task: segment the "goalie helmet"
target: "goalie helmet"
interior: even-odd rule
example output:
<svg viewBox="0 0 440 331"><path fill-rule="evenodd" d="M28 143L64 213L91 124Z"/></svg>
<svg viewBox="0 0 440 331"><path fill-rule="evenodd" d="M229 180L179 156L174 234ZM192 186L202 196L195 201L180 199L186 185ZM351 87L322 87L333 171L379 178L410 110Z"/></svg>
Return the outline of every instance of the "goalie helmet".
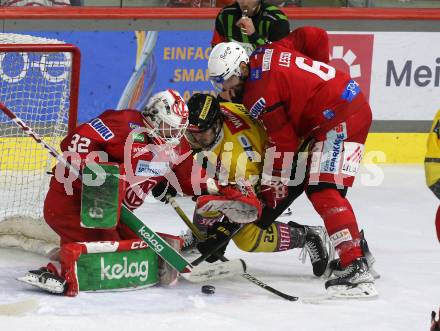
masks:
<svg viewBox="0 0 440 331"><path fill-rule="evenodd" d="M208 71L210 80L214 87L218 91L222 91L224 82L235 75L239 78L242 78L242 73L240 67L241 62L249 63L249 58L245 49L240 44L233 42L226 42L224 43L220 43L213 48L209 57L208 64Z"/></svg>
<svg viewBox="0 0 440 331"><path fill-rule="evenodd" d="M188 120L189 124L187 129L186 136L193 148L198 149L208 149L217 141L221 131L223 122L222 119L220 105L217 99L208 94L195 93L188 101L189 115Z"/></svg>
<svg viewBox="0 0 440 331"><path fill-rule="evenodd" d="M179 144L188 124L188 108L185 102L178 92L172 89L168 89L157 93L151 97L142 113L147 126L148 134L159 143L167 143L173 145Z"/></svg>

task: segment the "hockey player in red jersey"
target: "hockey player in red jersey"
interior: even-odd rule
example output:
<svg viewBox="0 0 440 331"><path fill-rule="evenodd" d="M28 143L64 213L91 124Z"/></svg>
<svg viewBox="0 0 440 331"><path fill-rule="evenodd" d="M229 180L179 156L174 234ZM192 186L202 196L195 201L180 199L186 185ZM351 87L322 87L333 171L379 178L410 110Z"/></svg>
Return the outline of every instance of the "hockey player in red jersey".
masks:
<svg viewBox="0 0 440 331"><path fill-rule="evenodd" d="M122 196L125 205L132 210L140 206L148 193L152 191L153 195L162 198L167 194L175 195L177 190L170 186L161 184L169 182L180 191L189 195L200 194L197 189L206 189L199 181L202 173L195 171L192 179L193 170L201 169L194 165L190 147L183 135L187 126L188 108L178 92L170 89L156 94L151 98L143 111L131 109L123 110L108 110L90 121L79 126L61 142L61 152L75 166L82 170L87 162L113 162L119 166L124 179ZM81 212L82 196L86 186L78 179L71 179L69 171L59 162L55 169L44 204L44 217L49 226L60 236L61 245L77 242L116 241L138 238L127 226L119 222L114 228L108 229L87 228L82 225ZM59 275L50 263L48 268L30 271L21 280L54 293L64 293L66 281L63 275Z"/></svg>
<svg viewBox="0 0 440 331"><path fill-rule="evenodd" d="M188 109L185 103L177 91L167 90L158 93L151 98L145 110L141 112L137 110L108 110L90 121L79 126L61 142L61 151L75 154L79 156L82 164L97 156L97 152L104 152L107 160L102 159L99 161L114 162L119 164L125 174L125 195L123 200L125 205L132 210L140 206L149 191L164 179L164 175L173 171L177 178L183 192L192 195L191 174L193 164L189 145L185 139L181 139L187 124ZM80 220L81 182L77 180L73 181L73 189L70 195L64 179L56 174L51 178L50 187L44 203L44 217L46 221L55 232L60 235L61 244L82 241L114 240L135 238L134 234L124 225L119 223L116 229L108 230L92 229L81 227ZM132 132L139 128L145 128L145 133ZM153 169L153 162L157 165Z"/></svg>
<svg viewBox="0 0 440 331"><path fill-rule="evenodd" d="M243 96L243 102L252 117L259 119L263 124L268 134L270 145L274 147L277 154L272 153L273 166L262 189L266 196L266 201L274 208L287 197L289 190L289 179L294 179L296 170L291 168L292 160L302 141L310 141L310 156L307 163L305 189L309 199L324 221L331 240L340 257L339 264L334 273L336 277L325 282L327 290L337 296L376 296L377 292L360 244L361 239L356 219L352 208L346 197L347 188L352 186L364 149L364 145L372 119L371 109L359 86L347 75L324 63L315 61L291 49L275 43L257 49L249 59L244 49L235 42L219 44L212 50L208 64L210 78L222 97L229 100L231 96Z"/></svg>

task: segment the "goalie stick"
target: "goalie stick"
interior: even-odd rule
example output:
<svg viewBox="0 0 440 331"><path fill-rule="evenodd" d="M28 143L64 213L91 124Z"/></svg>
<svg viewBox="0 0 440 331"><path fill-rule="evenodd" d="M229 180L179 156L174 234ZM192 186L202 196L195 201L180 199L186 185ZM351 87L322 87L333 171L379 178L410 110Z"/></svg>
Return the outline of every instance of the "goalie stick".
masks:
<svg viewBox="0 0 440 331"><path fill-rule="evenodd" d="M274 288L259 280L250 274L246 272L245 267L241 275L242 277L254 284L280 297L290 301L297 301L299 298L296 296L292 296L288 294L282 292ZM177 203L173 197L167 197L170 204L183 221L190 229L198 240L205 240L205 237L199 230L191 221ZM229 236L228 239L221 243L224 244L218 246L206 255L205 259L207 258L223 246L226 245L227 241L236 234L239 230ZM220 260L224 263L230 262L224 255L218 256Z"/></svg>
<svg viewBox="0 0 440 331"><path fill-rule="evenodd" d="M121 212L121 221L137 234L139 238L148 244L150 248L172 267L179 272L184 273L188 273L185 278L191 281L197 282L206 280L203 276L208 274L210 279L216 278L216 274L220 278L225 278L224 270L226 266L217 267L217 265L205 266L194 266L155 232L143 222L132 212L124 205L122 205ZM42 138L8 108L4 104L0 103L0 109L18 126L28 135L41 145L55 158L77 177L81 180L81 175L78 169L73 166L54 148L42 140ZM233 270L233 265L237 263L232 261L231 267Z"/></svg>

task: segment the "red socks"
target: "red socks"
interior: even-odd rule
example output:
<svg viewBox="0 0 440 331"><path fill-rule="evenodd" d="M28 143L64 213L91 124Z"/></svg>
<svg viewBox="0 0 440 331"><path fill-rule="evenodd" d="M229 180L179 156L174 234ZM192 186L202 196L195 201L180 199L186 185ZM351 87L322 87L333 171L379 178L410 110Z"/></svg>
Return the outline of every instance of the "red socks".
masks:
<svg viewBox="0 0 440 331"><path fill-rule="evenodd" d="M345 267L358 258L363 256L362 250L360 246L360 235L356 219L351 206L347 199L342 196L336 188L328 188L316 191L309 194L309 198L315 209L321 216L331 240L337 251L340 258L341 267Z"/></svg>

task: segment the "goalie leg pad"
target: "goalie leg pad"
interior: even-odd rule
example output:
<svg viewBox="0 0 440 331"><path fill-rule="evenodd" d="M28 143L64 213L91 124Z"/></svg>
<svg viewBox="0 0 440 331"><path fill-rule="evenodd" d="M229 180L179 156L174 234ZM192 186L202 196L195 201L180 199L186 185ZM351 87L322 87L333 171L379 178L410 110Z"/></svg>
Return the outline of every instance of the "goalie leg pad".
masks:
<svg viewBox="0 0 440 331"><path fill-rule="evenodd" d="M158 263L158 258L154 251L145 243L139 240L121 240L123 241L107 242L71 243L62 246L61 253L62 273L66 278L68 285L67 296L76 296L79 291L104 291L138 289L154 285L159 282Z"/></svg>

